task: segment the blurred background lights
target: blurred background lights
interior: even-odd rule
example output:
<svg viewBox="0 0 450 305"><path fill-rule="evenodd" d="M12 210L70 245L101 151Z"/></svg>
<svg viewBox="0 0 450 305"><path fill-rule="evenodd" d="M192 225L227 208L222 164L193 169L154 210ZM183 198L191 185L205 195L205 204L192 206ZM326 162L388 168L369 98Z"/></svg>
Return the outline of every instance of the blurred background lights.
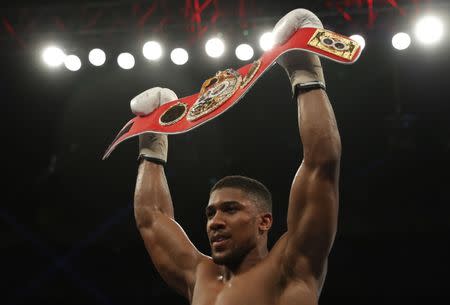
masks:
<svg viewBox="0 0 450 305"><path fill-rule="evenodd" d="M444 29L442 21L438 18L434 16L426 16L417 21L415 28L415 34L417 39L424 44L433 44L438 42L442 38Z"/></svg>
<svg viewBox="0 0 450 305"><path fill-rule="evenodd" d="M154 41L148 41L150 42L146 42L143 47L143 53L144 57L150 60L158 60L162 55L162 48L160 44L158 42Z"/></svg>
<svg viewBox="0 0 450 305"><path fill-rule="evenodd" d="M403 50L407 49L410 45L411 44L411 40L410 36L406 33L401 32L396 34L395 34L392 39L392 44L395 49L399 50Z"/></svg>
<svg viewBox="0 0 450 305"><path fill-rule="evenodd" d="M126 70L133 68L135 64L135 60L133 55L129 53L122 53L118 56L117 61L119 66L123 69L128 69Z"/></svg>
<svg viewBox="0 0 450 305"><path fill-rule="evenodd" d="M181 48L176 48L171 52L170 57L173 63L177 65L183 65L187 62L189 57L188 53L185 49Z"/></svg>
<svg viewBox="0 0 450 305"><path fill-rule="evenodd" d="M215 58L217 58L221 56L224 52L225 48L225 46L222 40L218 38L213 38L209 40L208 40L206 44L205 45L205 50L208 56Z"/></svg>
<svg viewBox="0 0 450 305"><path fill-rule="evenodd" d="M64 62L66 68L71 71L78 71L81 67L81 61L79 57L75 55L68 55L70 56L66 56Z"/></svg>
<svg viewBox="0 0 450 305"><path fill-rule="evenodd" d="M55 47L51 46L53 47L48 47L43 50L42 56L43 60L48 66L53 67L57 67L61 65L63 63L66 56L62 50L61 48Z"/></svg>
<svg viewBox="0 0 450 305"><path fill-rule="evenodd" d="M95 66L100 66L104 64L106 60L106 55L104 51L100 49L96 48L92 50L89 53L88 57L91 64Z"/></svg>
<svg viewBox="0 0 450 305"><path fill-rule="evenodd" d="M428 45L435 44L441 40L445 34L445 25L443 19L432 15L426 15L418 19L416 23L409 33L403 32L396 33L391 39L392 47L397 50L405 50L410 47L414 39ZM79 70L82 65L80 58L74 55L66 55L62 49L54 45L42 50L41 56L43 61L50 67L57 67L64 64L68 70L75 71ZM206 42L204 47L208 56L214 58L219 58L225 53L226 47L221 33ZM145 43L142 48L142 52L144 57L149 60L154 61L158 60L164 56L164 49L158 41L152 40ZM176 65L185 65L193 55L189 50L182 48L174 48L170 53L170 59ZM242 61L247 61L252 59L255 55L255 49L249 44L246 43L238 45L235 49L235 54L238 59ZM88 59L91 64L95 66L101 66L105 64L106 60L106 56L105 51L99 48L94 48L89 52ZM273 48L274 44L273 33L269 31L264 32L260 31L259 41L259 46L264 52ZM120 67L124 69L132 69L136 64L134 55L128 53L122 53L117 57L117 61ZM360 34L355 34L348 37L359 43L363 50L366 46L366 39ZM247 30L243 31L243 36L249 36L249 31Z"/></svg>
<svg viewBox="0 0 450 305"><path fill-rule="evenodd" d="M273 46L273 37L272 32L267 32L262 34L259 40L259 43L262 50L265 51L270 50Z"/></svg>
<svg viewBox="0 0 450 305"><path fill-rule="evenodd" d="M361 45L361 49L364 49L366 44L364 37L358 34L354 34L356 35L352 35L348 38L350 38L354 40L360 44Z"/></svg>
<svg viewBox="0 0 450 305"><path fill-rule="evenodd" d="M252 58L254 54L253 48L250 45L246 44L241 44L236 48L235 53L238 59L244 61L248 60Z"/></svg>

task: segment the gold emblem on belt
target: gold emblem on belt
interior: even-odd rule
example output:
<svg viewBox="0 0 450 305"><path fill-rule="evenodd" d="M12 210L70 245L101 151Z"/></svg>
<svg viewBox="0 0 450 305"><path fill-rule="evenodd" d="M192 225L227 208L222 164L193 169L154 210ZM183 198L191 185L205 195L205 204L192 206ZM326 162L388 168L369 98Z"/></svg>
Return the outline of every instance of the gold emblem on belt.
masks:
<svg viewBox="0 0 450 305"><path fill-rule="evenodd" d="M203 84L199 94L199 97L189 110L187 117L187 121L194 121L210 113L221 106L224 103L237 91L242 81L241 75L236 71L232 69L228 69L226 70L217 72L215 76L206 80Z"/></svg>
<svg viewBox="0 0 450 305"><path fill-rule="evenodd" d="M359 49L360 45L356 42L347 38L330 31L323 29L317 29L311 39L309 40L308 45L322 50L337 56L348 60L352 60L357 50Z"/></svg>

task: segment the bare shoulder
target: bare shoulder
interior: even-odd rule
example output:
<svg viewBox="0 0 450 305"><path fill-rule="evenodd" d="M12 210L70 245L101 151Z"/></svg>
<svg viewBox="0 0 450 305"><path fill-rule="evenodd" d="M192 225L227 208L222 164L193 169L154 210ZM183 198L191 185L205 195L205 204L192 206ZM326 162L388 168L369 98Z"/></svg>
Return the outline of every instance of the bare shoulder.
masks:
<svg viewBox="0 0 450 305"><path fill-rule="evenodd" d="M213 277L218 275L220 272L220 267L216 264L213 261L211 257L206 255L202 255L200 262L197 269L197 278L201 277L201 278L205 277L209 279L213 278Z"/></svg>
<svg viewBox="0 0 450 305"><path fill-rule="evenodd" d="M215 299L222 289L222 285L220 277L220 267L213 262L211 257L204 255L201 259L196 271L194 285L190 293L189 300L191 304L215 304Z"/></svg>

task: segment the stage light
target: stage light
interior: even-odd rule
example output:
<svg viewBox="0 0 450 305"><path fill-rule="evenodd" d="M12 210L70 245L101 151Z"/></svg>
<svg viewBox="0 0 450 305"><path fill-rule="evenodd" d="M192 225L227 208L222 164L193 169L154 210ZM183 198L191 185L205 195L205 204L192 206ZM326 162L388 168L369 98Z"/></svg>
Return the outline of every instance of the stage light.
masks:
<svg viewBox="0 0 450 305"><path fill-rule="evenodd" d="M81 67L81 62L80 58L75 55L68 55L70 56L66 56L64 62L66 68L71 71L78 71Z"/></svg>
<svg viewBox="0 0 450 305"><path fill-rule="evenodd" d="M162 55L162 48L160 44L158 42L154 41L148 41L150 42L146 42L143 47L143 53L144 57L150 60L158 60Z"/></svg>
<svg viewBox="0 0 450 305"><path fill-rule="evenodd" d="M135 64L135 60L133 55L129 53L122 53L118 56L117 61L120 67L127 70L133 68Z"/></svg>
<svg viewBox="0 0 450 305"><path fill-rule="evenodd" d="M177 65L183 65L187 62L189 57L188 53L185 49L181 48L176 48L171 52L170 57L173 63Z"/></svg>
<svg viewBox="0 0 450 305"><path fill-rule="evenodd" d="M206 44L205 45L205 50L209 57L217 58L219 57L224 53L225 47L223 41L218 38L213 38L209 40L208 40Z"/></svg>
<svg viewBox="0 0 450 305"><path fill-rule="evenodd" d="M411 40L410 36L406 33L401 32L396 34L395 34L392 39L392 44L395 49L399 50L403 50L407 49L410 45L411 44Z"/></svg>
<svg viewBox="0 0 450 305"><path fill-rule="evenodd" d="M415 29L415 34L417 39L424 44L428 44L427 45L436 43L442 39L444 29L442 21L438 17L432 16L425 16L419 20L416 24Z"/></svg>
<svg viewBox="0 0 450 305"><path fill-rule="evenodd" d="M356 35L352 35L348 38L350 38L354 40L360 44L362 50L363 48L364 50L366 43L364 37L358 34L354 34Z"/></svg>
<svg viewBox="0 0 450 305"><path fill-rule="evenodd" d="M252 58L254 54L253 48L250 45L246 44L241 44L236 48L235 53L238 59L243 60L241 61L246 61Z"/></svg>
<svg viewBox="0 0 450 305"><path fill-rule="evenodd" d="M52 47L47 47L42 53L42 57L44 62L49 66L52 67L57 67L63 64L64 60L66 56L64 52L59 48L58 47L50 46Z"/></svg>
<svg viewBox="0 0 450 305"><path fill-rule="evenodd" d="M96 48L92 50L89 53L88 57L91 64L95 66L100 66L104 64L106 60L106 56L104 51L100 49Z"/></svg>
<svg viewBox="0 0 450 305"><path fill-rule="evenodd" d="M262 50L265 51L270 50L273 46L273 37L272 32L267 32L263 34L262 34L259 40L259 43Z"/></svg>

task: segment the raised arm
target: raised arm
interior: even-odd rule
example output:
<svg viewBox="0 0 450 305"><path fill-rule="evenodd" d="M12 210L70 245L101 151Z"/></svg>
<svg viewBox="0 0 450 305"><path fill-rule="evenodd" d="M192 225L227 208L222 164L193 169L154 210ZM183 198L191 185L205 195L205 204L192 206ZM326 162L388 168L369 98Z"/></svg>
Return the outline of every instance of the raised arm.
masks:
<svg viewBox="0 0 450 305"><path fill-rule="evenodd" d="M298 106L300 135L302 140L304 156L302 162L294 179L291 189L288 212L288 240L286 254L292 264L298 268L298 275L310 274L318 279L322 275L323 269L334 239L337 227L338 205L338 193L339 170L341 150L341 143L333 111L326 94L322 89L317 89L302 93L297 97Z"/></svg>
<svg viewBox="0 0 450 305"><path fill-rule="evenodd" d="M286 70L290 78L295 99L298 104L298 118L301 141L303 146L303 160L293 181L289 201L287 224L288 228L285 252L283 261L287 272L291 277L306 279L313 279L319 291L325 272L327 258L335 236L337 225L338 203L338 187L341 146L340 138L333 110L325 92L325 82L319 58L315 55L305 52L297 52L284 55L279 62ZM306 10L298 9L289 13L278 22L273 31L276 43L282 43L297 29L301 27L312 27L323 28L320 20L312 13Z"/></svg>
<svg viewBox="0 0 450 305"><path fill-rule="evenodd" d="M140 148L139 165L134 198L134 208L136 223L147 249L156 268L166 283L190 300L195 282L195 274L196 268L203 256L192 244L183 230L174 219L173 207L169 189L166 179L163 166L166 162L167 156L167 135L145 134L140 136L139 141ZM144 98L156 100L162 99L171 100L175 99L159 88ZM138 109L140 105L134 105L132 100L132 110Z"/></svg>

